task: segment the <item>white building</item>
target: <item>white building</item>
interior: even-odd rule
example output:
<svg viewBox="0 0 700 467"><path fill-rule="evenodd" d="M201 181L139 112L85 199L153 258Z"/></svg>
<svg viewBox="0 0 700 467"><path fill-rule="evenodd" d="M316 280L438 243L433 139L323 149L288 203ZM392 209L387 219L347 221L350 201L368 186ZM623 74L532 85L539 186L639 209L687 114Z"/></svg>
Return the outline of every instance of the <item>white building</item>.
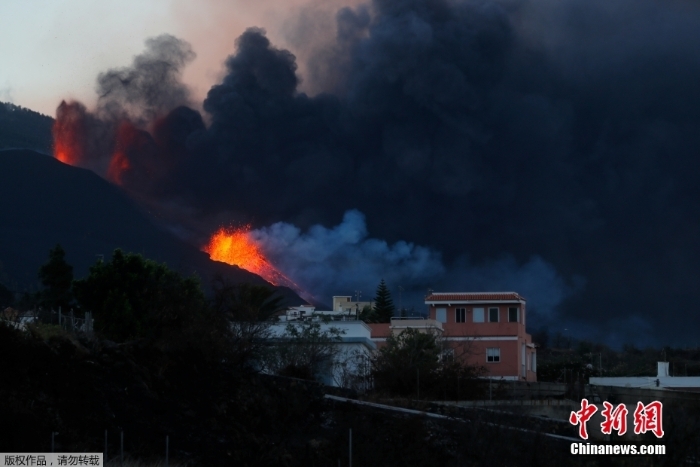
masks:
<svg viewBox="0 0 700 467"><path fill-rule="evenodd" d="M657 376L629 377L591 377L588 384L600 386L609 386L635 388L662 389L671 390L687 390L696 391L700 389L700 377L695 377L669 376L669 362L657 362Z"/></svg>
<svg viewBox="0 0 700 467"><path fill-rule="evenodd" d="M342 310L316 310L314 306L310 305L303 305L299 306L289 307L284 313L279 316L279 321L295 321L299 320L304 321L325 321L329 320L334 321L355 321L356 319L355 313Z"/></svg>
<svg viewBox="0 0 700 467"><path fill-rule="evenodd" d="M373 302L369 301L365 301L353 300L353 296L333 296L333 303L332 310L335 312L339 312L344 313L348 315L353 315L358 314L362 311L365 306L372 308Z"/></svg>
<svg viewBox="0 0 700 467"><path fill-rule="evenodd" d="M339 338L330 341L333 346L337 346L337 350L334 354L334 361L330 362L325 372L317 376L319 381L331 386L353 387L357 389L363 389L362 385L366 379L361 377L369 375L369 356L376 348L376 344L372 341L370 328L363 321L344 321L319 322L312 323L320 326L321 333L328 333L332 327L340 331ZM292 321L288 322L279 322L270 326L271 338L283 339L287 334L287 326L307 326L311 324L300 321Z"/></svg>

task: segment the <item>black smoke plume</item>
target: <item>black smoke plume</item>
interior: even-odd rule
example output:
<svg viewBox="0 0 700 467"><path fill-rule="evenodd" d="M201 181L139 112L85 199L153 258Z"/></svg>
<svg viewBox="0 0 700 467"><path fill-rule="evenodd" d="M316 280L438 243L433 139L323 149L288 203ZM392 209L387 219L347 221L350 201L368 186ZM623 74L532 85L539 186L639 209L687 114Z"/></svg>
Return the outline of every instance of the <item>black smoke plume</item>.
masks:
<svg viewBox="0 0 700 467"><path fill-rule="evenodd" d="M154 171L152 176L134 173L124 179L124 188L161 206L170 218L184 206L203 234L223 220L247 221L261 228L281 221L307 232L339 225L345 211L356 209L366 216L366 230L393 246L402 239L439 253L443 272L410 285L416 290L435 289L516 288L523 280L509 280L517 270L533 277L531 306L559 310L553 325L577 329L580 335L624 341L692 343L700 315L694 314L695 287L700 281L700 179L700 5L687 1L624 0L612 3L600 0L528 1L374 0L369 6L338 11L336 42L318 47L308 68L321 95L301 94L295 55L271 44L261 29L249 29L237 40L235 53L226 60L226 77L211 89L203 104L204 118L188 104L188 94L175 78L160 89L137 59L131 69L100 75L101 115L125 114L154 143L129 154L132 166ZM192 54L181 42L172 67L154 71L173 78ZM399 268L402 264L387 262L385 268ZM373 285L380 277L366 278Z"/></svg>

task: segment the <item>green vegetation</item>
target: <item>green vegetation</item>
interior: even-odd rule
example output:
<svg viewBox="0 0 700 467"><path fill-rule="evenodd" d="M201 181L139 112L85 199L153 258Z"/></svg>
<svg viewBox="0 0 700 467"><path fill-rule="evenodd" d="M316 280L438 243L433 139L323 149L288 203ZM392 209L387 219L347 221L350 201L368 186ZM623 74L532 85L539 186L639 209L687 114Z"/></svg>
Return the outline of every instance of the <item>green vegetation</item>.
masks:
<svg viewBox="0 0 700 467"><path fill-rule="evenodd" d="M383 323L389 323L395 312L395 307L389 290L383 278L378 285L374 302L374 312L376 316L376 322Z"/></svg>
<svg viewBox="0 0 700 467"><path fill-rule="evenodd" d="M619 376L653 376L657 374L657 363L661 361L669 362L671 376L700 376L700 349L694 348L649 347L642 349L630 344L623 345L622 349L616 350L606 345L585 340L580 340L556 334L551 338L540 330L533 333L533 341L538 344L538 381L547 382L571 382L577 380L587 380L592 376L614 377Z"/></svg>
<svg viewBox="0 0 700 467"><path fill-rule="evenodd" d="M397 336L389 336L384 347L374 356L372 373L377 391L389 394L413 396L419 399L425 397L457 399L472 398L476 396L476 385L470 383L483 374L485 369L464 364L460 358L455 358L454 351L468 351L468 349L458 349L450 348L432 333L426 333L409 327Z"/></svg>
<svg viewBox="0 0 700 467"><path fill-rule="evenodd" d="M293 323L288 324L284 334L275 340L275 344L270 347L264 361L265 367L270 373L309 380L317 380L332 373L334 362L339 353L339 348L336 344L340 342L343 331L334 327L324 330L320 323L307 322Z"/></svg>
<svg viewBox="0 0 700 467"><path fill-rule="evenodd" d="M31 335L36 338L44 341L48 341L66 339L72 339L72 335L62 327L56 324L35 323L28 326L28 329Z"/></svg>
<svg viewBox="0 0 700 467"><path fill-rule="evenodd" d="M145 259L139 255L115 250L110 262L100 261L91 267L89 277L73 282L73 290L77 301L82 310L92 311L95 321L95 329L107 338L118 342L141 337L157 338L172 332L184 332L196 325L196 321L201 320L206 308L204 297L198 279L194 277L184 278L164 265Z"/></svg>
<svg viewBox="0 0 700 467"><path fill-rule="evenodd" d="M374 323L378 322L378 316L376 312L373 308L366 304L361 311L359 315L359 319L367 323Z"/></svg>
<svg viewBox="0 0 700 467"><path fill-rule="evenodd" d="M5 307L10 306L14 303L15 299L14 294L11 290L4 285L0 283L0 310L4 309Z"/></svg>
<svg viewBox="0 0 700 467"><path fill-rule="evenodd" d="M63 312L67 312L71 304L72 298L71 288L73 280L73 268L65 261L65 252L61 245L56 245L49 253L49 261L40 267L38 275L44 288L40 293L40 305L46 309L55 310L61 308Z"/></svg>
<svg viewBox="0 0 700 467"><path fill-rule="evenodd" d="M275 290L263 285L239 284L232 284L219 276L214 281L214 297L212 305L216 311L225 315L234 321L257 322L269 321L275 319L277 314L284 309L282 302L283 298L277 294Z"/></svg>

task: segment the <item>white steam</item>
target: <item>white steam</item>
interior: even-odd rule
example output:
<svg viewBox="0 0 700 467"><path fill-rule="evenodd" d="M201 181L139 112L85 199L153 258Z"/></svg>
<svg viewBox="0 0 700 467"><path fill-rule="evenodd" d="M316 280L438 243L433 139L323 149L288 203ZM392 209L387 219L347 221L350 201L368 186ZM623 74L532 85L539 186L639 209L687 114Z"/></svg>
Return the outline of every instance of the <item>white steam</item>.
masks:
<svg viewBox="0 0 700 467"><path fill-rule="evenodd" d="M322 302L329 303L333 295L354 295L355 290L362 290L362 301L371 301L380 280L384 279L390 287L395 304L399 305L399 285L403 289L401 301L404 307L424 312L423 296L429 288L439 291L515 291L528 298L528 306L546 321L555 316L557 306L580 287L580 282L575 287L569 286L550 264L536 256L524 264L519 264L510 256L481 265L473 265L463 258L450 267L445 266L440 252L430 248L401 241L390 245L386 241L369 237L364 214L356 210L348 210L339 225L329 228L317 224L304 233L296 226L281 222L251 232L252 236L275 266Z"/></svg>

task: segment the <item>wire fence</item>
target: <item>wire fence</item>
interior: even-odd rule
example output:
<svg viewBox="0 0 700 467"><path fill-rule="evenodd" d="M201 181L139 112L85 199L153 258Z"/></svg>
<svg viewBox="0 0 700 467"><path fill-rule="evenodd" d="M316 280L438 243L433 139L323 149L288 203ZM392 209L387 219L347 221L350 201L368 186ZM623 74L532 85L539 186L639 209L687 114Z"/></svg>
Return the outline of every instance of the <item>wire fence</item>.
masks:
<svg viewBox="0 0 700 467"><path fill-rule="evenodd" d="M28 325L35 324L50 324L57 325L69 333L76 334L80 333L88 335L92 335L94 331L94 320L90 312L86 312L83 317L76 316L71 309L68 313L63 313L61 309L55 310L35 310L28 312L20 312L11 308L7 308L0 313L0 323L22 330L26 330Z"/></svg>

